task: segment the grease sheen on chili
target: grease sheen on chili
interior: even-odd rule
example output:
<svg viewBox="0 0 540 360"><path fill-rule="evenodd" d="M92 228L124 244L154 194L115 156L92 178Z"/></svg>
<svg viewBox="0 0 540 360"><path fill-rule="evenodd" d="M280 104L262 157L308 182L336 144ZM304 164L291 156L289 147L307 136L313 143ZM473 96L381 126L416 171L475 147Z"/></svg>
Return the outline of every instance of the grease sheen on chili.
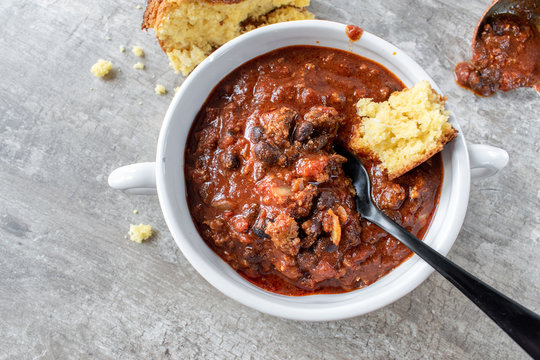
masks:
<svg viewBox="0 0 540 360"><path fill-rule="evenodd" d="M287 295L346 292L371 284L411 256L411 252L387 233L361 218L354 208L353 187L341 168L344 159L332 151L332 142L348 143L353 123L358 121L355 109L356 101L365 97L384 102L393 91L404 89L403 83L384 67L360 56L339 50L312 46L296 46L276 50L245 63L222 80L209 96L192 126L185 152L185 168L188 204L195 224L204 241L225 261L246 279L266 290ZM389 216L420 238L426 232L439 199L443 170L440 156L436 155L420 166L391 182L372 158L361 158L370 173L374 202Z"/></svg>

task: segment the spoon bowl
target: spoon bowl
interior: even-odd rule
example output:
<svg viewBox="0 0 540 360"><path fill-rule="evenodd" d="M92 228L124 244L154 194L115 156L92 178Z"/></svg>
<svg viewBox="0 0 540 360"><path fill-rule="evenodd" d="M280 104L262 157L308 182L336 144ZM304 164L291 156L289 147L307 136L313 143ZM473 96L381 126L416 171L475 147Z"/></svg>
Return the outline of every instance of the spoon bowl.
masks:
<svg viewBox="0 0 540 360"><path fill-rule="evenodd" d="M480 37L485 24L489 22L489 19L496 15L507 14L512 14L526 19L534 24L538 27L540 26L540 6L538 0L495 0L491 5L484 13L482 17L476 26L473 38L473 51L475 48L476 42Z"/></svg>

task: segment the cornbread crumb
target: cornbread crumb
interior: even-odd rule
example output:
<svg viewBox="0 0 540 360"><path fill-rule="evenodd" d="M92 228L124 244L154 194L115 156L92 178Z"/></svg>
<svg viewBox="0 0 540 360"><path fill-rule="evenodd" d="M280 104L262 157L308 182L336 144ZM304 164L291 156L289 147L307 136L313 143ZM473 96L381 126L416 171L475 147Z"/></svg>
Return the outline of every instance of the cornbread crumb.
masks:
<svg viewBox="0 0 540 360"><path fill-rule="evenodd" d="M139 213L138 209L134 209L133 212L133 214L138 214Z"/></svg>
<svg viewBox="0 0 540 360"><path fill-rule="evenodd" d="M421 81L413 87L399 92L394 92L386 102L376 103L369 99L360 99L357 104L357 113L362 119L360 123L354 126L350 145L353 150L363 154L375 155L381 162L382 167L387 170L389 179L397 178L425 161L443 149L443 146L457 136L457 132L448 121L450 113L444 108L445 99L434 91L427 81Z"/></svg>
<svg viewBox="0 0 540 360"><path fill-rule="evenodd" d="M122 53L124 53L126 50L127 49L123 46L119 46L121 47L119 48Z"/></svg>
<svg viewBox="0 0 540 360"><path fill-rule="evenodd" d="M134 46L132 49L132 53L139 57L144 57L145 54L142 48L138 46Z"/></svg>
<svg viewBox="0 0 540 360"><path fill-rule="evenodd" d="M143 63L139 62L135 64L134 63L133 68L138 70L142 70L146 67L145 66Z"/></svg>
<svg viewBox="0 0 540 360"><path fill-rule="evenodd" d="M163 0L149 0L144 14L143 29L153 28L160 45L169 58L171 65L175 71L187 75L213 51L228 41L252 29L279 22L295 20L313 19L314 15L305 9L309 4L310 0L253 0L207 1Z"/></svg>
<svg viewBox="0 0 540 360"><path fill-rule="evenodd" d="M129 234L130 240L138 243L142 243L144 241L148 239L152 236L152 229L151 225L147 225L143 224L135 225L131 224L130 227Z"/></svg>
<svg viewBox="0 0 540 360"><path fill-rule="evenodd" d="M156 94L161 95L162 95L168 92L167 91L166 89L163 85L157 84L154 89Z"/></svg>
<svg viewBox="0 0 540 360"><path fill-rule="evenodd" d="M109 73L113 66L112 62L103 59L99 59L91 68L90 70L96 77L100 77L100 78L105 76Z"/></svg>
<svg viewBox="0 0 540 360"><path fill-rule="evenodd" d="M181 87L179 86L174 88L174 92L175 94L179 91Z"/></svg>
<svg viewBox="0 0 540 360"><path fill-rule="evenodd" d="M142 6L141 5L137 5L136 8L137 9L142 9Z"/></svg>

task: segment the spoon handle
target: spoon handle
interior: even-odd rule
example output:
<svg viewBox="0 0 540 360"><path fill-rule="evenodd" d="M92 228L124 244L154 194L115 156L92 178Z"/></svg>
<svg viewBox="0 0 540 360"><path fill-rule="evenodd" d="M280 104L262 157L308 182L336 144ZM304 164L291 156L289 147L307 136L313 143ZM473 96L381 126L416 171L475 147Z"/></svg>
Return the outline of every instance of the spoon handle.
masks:
<svg viewBox="0 0 540 360"><path fill-rule="evenodd" d="M454 285L471 300L534 359L540 359L540 316L499 292L452 262L437 252L389 218L377 208L373 207L370 212L369 216L363 216L368 220L374 223L392 235L424 260Z"/></svg>

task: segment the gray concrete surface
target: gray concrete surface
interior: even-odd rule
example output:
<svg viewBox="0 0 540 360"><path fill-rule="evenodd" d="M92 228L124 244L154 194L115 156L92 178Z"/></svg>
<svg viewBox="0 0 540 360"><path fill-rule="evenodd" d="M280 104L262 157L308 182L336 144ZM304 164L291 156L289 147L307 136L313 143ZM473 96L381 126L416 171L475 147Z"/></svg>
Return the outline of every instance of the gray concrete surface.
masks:
<svg viewBox="0 0 540 360"><path fill-rule="evenodd" d="M121 165L153 159L161 122L175 88L184 80L172 72L152 33L139 32L142 13L133 1L2 0L0 8L0 189L0 359L365 359L526 359L525 353L441 276L434 274L411 294L380 310L361 317L335 322L311 323L283 320L256 312L225 297L200 277L182 255L167 230L156 197L131 197L107 188L106 179L111 170ZM445 92L468 140L500 146L510 152L510 166L495 177L472 184L468 216L449 258L535 311L540 311L539 144L540 112L538 95L529 88L481 99L455 85L451 71L456 63L470 55L470 39L476 22L490 0L412 0L312 1L311 9L319 18L357 24L397 45L423 66ZM152 241L139 245L124 238L130 223L151 223L159 233ZM98 58L111 59L115 66L115 78L105 81L93 77L88 70ZM138 59L130 51L132 45L141 45L146 52L144 72L131 68ZM170 93L162 97L154 94L155 83L164 84ZM121 44L129 50L123 54L118 50Z"/></svg>

